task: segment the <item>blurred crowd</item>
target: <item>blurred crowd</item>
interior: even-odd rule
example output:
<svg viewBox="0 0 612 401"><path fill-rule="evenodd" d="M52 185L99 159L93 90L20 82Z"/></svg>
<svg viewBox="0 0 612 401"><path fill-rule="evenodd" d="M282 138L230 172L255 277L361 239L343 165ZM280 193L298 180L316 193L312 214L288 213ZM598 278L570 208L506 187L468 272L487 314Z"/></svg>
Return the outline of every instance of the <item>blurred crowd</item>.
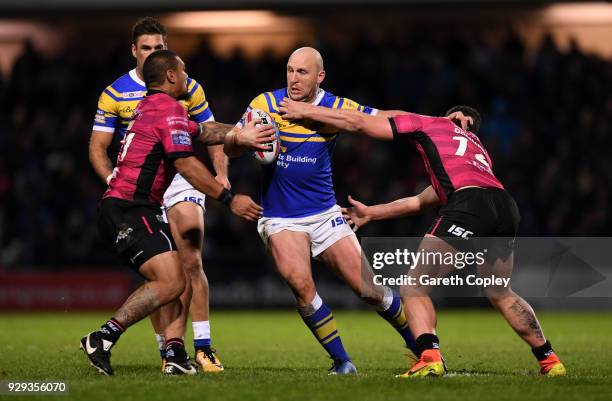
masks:
<svg viewBox="0 0 612 401"><path fill-rule="evenodd" d="M323 36L316 45L324 55L327 78L323 85L328 91L380 109L400 109L438 116L455 104L469 104L479 109L483 117L481 136L494 162L494 171L517 201L522 215L521 236L610 236L612 229L610 212L612 116L612 63L580 52L575 45L562 53L549 38L534 52L527 52L520 40L511 34L497 46L481 40L479 33L441 33L424 28L383 36L353 35L352 40L327 42ZM13 66L11 77L0 77L0 267L15 269L22 266L51 268L117 264L108 247L99 240L95 222L96 206L106 186L94 175L88 160L88 142L98 96L105 86L134 66L127 44L121 44L112 53L91 59L71 51L49 60L29 45ZM343 133L335 146L334 177L338 202L345 206L348 194L368 204L382 202L414 194L428 185L420 157L409 143L382 143ZM229 59L214 55L204 38L200 49L186 62L189 75L202 83L217 121L235 123L252 98L261 92L285 86L285 58L274 57L272 52L263 54L258 60L248 60L238 48ZM250 281L270 266L254 224L241 222L213 201L207 202L205 264L213 279L237 275ZM433 214L373 224L362 229L362 236L422 236L432 219ZM234 190L259 196L260 167L247 157L231 161L230 174Z"/></svg>

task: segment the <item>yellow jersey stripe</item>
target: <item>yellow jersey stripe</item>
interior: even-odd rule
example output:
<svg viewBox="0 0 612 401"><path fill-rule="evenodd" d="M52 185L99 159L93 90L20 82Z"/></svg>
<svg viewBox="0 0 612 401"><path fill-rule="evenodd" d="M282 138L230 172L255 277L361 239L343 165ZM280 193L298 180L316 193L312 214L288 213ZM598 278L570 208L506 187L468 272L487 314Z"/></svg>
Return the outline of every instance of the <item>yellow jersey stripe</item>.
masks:
<svg viewBox="0 0 612 401"><path fill-rule="evenodd" d="M206 101L201 104L201 105L194 109L190 110L191 115L192 114L196 114L209 108L209 105L207 101Z"/></svg>
<svg viewBox="0 0 612 401"><path fill-rule="evenodd" d="M107 87L107 90L112 93L115 97L120 98L122 98L122 95L118 92L111 86Z"/></svg>
<svg viewBox="0 0 612 401"><path fill-rule="evenodd" d="M276 100L272 92L267 92L269 96L270 101L271 101L273 111L274 110L278 110L278 106Z"/></svg>

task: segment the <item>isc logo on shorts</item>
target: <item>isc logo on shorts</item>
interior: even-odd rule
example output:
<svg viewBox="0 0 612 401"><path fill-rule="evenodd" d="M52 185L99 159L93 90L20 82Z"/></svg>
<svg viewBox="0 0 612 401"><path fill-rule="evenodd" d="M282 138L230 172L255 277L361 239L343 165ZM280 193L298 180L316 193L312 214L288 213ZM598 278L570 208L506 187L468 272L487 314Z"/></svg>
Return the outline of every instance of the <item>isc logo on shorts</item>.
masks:
<svg viewBox="0 0 612 401"><path fill-rule="evenodd" d="M332 227L336 227L347 223L344 217L340 216L341 217L336 217L335 219L331 220Z"/></svg>
<svg viewBox="0 0 612 401"><path fill-rule="evenodd" d="M473 234L473 232L465 229L454 224L448 229L448 232L456 236L467 239L469 236Z"/></svg>
<svg viewBox="0 0 612 401"><path fill-rule="evenodd" d="M199 205L203 205L204 203L204 199L200 197L188 196L184 197L184 199L185 202L191 202L195 203Z"/></svg>

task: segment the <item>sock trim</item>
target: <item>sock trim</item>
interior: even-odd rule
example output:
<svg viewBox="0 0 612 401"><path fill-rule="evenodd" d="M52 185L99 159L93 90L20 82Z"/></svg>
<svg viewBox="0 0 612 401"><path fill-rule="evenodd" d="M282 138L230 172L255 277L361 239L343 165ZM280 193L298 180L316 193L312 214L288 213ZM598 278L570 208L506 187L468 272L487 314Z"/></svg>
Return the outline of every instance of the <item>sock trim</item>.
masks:
<svg viewBox="0 0 612 401"><path fill-rule="evenodd" d="M125 332L126 328L125 328L113 317L112 316L109 320L109 322L110 322L117 326L117 327L122 333Z"/></svg>

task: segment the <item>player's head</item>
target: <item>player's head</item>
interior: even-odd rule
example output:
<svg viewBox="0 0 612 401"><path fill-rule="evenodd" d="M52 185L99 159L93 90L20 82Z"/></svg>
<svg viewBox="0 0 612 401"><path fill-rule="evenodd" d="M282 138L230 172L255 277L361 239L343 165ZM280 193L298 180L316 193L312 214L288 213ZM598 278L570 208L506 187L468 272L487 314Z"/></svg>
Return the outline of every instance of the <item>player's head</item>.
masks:
<svg viewBox="0 0 612 401"><path fill-rule="evenodd" d="M316 49L309 47L303 47L294 51L289 58L287 65L287 88L289 97L293 100L298 101L312 101L316 96L319 86L325 77L325 73L322 56Z"/></svg>
<svg viewBox="0 0 612 401"><path fill-rule="evenodd" d="M187 94L187 76L184 63L176 54L171 51L165 49L152 53L145 61L143 67L143 76L147 89L158 89L177 99L184 98Z"/></svg>
<svg viewBox="0 0 612 401"><path fill-rule="evenodd" d="M146 17L137 21L132 30L132 53L137 61L137 67L141 72L145 61L148 56L155 51L162 50L167 48L166 39L167 35L165 27L158 21L151 17Z"/></svg>
<svg viewBox="0 0 612 401"><path fill-rule="evenodd" d="M448 116L456 112L461 112L467 117L471 117L472 123L468 126L468 130L474 134L478 134L481 124L481 117L478 111L472 107L463 105L459 105L453 107L446 112L445 116ZM459 122L457 125L461 125Z"/></svg>

